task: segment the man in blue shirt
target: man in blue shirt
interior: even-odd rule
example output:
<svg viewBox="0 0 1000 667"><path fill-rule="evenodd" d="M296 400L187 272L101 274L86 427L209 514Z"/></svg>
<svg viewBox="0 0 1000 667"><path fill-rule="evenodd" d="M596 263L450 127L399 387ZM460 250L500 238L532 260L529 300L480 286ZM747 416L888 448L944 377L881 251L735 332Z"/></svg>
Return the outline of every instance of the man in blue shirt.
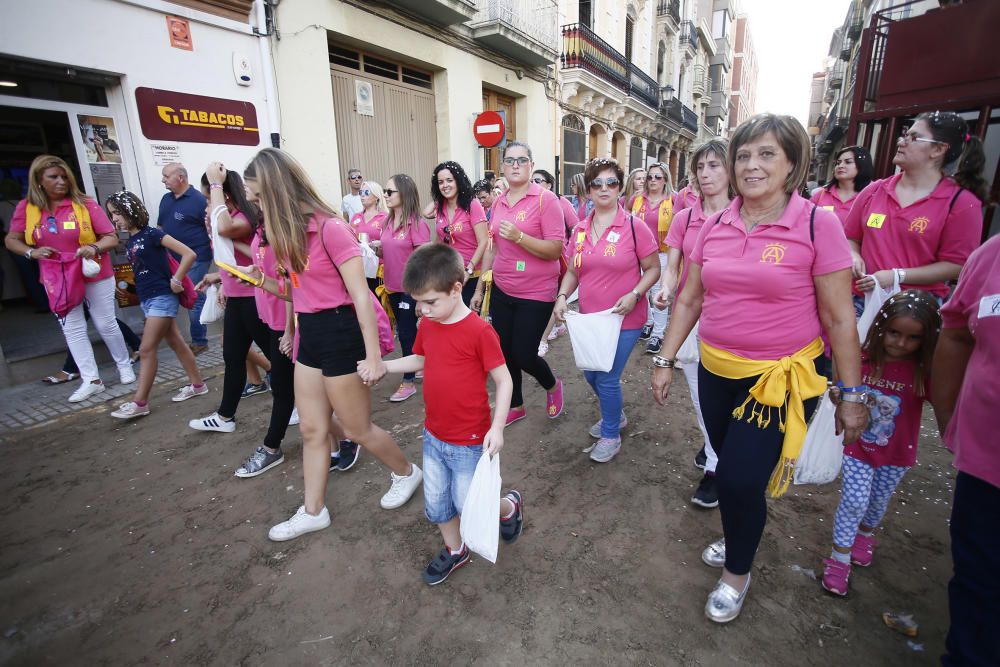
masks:
<svg viewBox="0 0 1000 667"><path fill-rule="evenodd" d="M170 163L162 169L162 181L168 191L161 200L159 207L158 225L168 234L196 252L197 259L187 274L195 284L201 281L212 265L213 257L209 235L205 223L207 201L203 194L189 184L187 169L180 163ZM200 323L200 316L205 300L205 293L200 292L192 309L189 313L191 342L190 347L196 355L207 350L207 327Z"/></svg>

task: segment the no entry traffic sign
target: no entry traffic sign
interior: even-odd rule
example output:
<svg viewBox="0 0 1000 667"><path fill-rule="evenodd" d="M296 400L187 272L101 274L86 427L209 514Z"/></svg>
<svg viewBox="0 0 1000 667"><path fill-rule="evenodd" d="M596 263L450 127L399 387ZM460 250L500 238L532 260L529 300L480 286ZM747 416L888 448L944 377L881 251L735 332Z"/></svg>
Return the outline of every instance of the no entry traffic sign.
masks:
<svg viewBox="0 0 1000 667"><path fill-rule="evenodd" d="M492 111L484 111L478 115L473 125L473 131L474 137L481 147L489 148L497 146L504 139L505 133L505 125L503 117L499 113Z"/></svg>

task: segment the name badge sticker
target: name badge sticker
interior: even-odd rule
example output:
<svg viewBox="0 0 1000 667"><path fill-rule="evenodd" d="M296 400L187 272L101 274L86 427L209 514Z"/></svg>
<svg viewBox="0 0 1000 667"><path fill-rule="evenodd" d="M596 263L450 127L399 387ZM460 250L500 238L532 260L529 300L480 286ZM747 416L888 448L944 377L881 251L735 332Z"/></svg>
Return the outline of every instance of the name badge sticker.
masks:
<svg viewBox="0 0 1000 667"><path fill-rule="evenodd" d="M887 214L873 213L869 217L866 224L867 227L872 228L881 229L884 223Z"/></svg>
<svg viewBox="0 0 1000 667"><path fill-rule="evenodd" d="M410 309L410 305L408 302L404 301L400 301L398 305L399 309L404 310L408 310Z"/></svg>
<svg viewBox="0 0 1000 667"><path fill-rule="evenodd" d="M608 233L607 240L608 243L615 243L619 241L621 237L618 233L612 231Z"/></svg>
<svg viewBox="0 0 1000 667"><path fill-rule="evenodd" d="M294 288L298 289L301 287L298 274L293 271L289 272L289 277Z"/></svg>
<svg viewBox="0 0 1000 667"><path fill-rule="evenodd" d="M67 220L63 222L63 230L76 230L76 221L72 220Z"/></svg>
<svg viewBox="0 0 1000 667"><path fill-rule="evenodd" d="M826 205L828 206L822 206L821 208L824 210L833 212L835 209L835 207L831 205Z"/></svg>
<svg viewBox="0 0 1000 667"><path fill-rule="evenodd" d="M995 294L981 297L978 315L979 320L988 317L1000 317L1000 294Z"/></svg>
<svg viewBox="0 0 1000 667"><path fill-rule="evenodd" d="M516 271L520 272L524 272L526 269L526 265L525 261L521 260L520 260L516 262Z"/></svg>

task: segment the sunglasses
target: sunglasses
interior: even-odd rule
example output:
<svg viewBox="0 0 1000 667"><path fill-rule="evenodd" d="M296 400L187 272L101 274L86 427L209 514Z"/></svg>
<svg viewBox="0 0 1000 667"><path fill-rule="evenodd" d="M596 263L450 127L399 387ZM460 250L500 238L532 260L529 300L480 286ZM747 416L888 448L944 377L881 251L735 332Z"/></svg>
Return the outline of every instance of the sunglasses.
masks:
<svg viewBox="0 0 1000 667"><path fill-rule="evenodd" d="M544 178L540 177L536 178L532 178L531 181L532 182L540 185L547 182Z"/></svg>
<svg viewBox="0 0 1000 667"><path fill-rule="evenodd" d="M48 233L53 234L57 234L57 219L53 216L49 216L47 219L47 229Z"/></svg>
<svg viewBox="0 0 1000 667"><path fill-rule="evenodd" d="M665 180L665 179L664 175L660 174L652 174L647 176L648 179L657 180Z"/></svg>
<svg viewBox="0 0 1000 667"><path fill-rule="evenodd" d="M447 225L442 228L443 236L443 243L450 245L452 241L450 225Z"/></svg>
<svg viewBox="0 0 1000 667"><path fill-rule="evenodd" d="M370 196L374 193L369 189L363 189L359 191L359 195L362 196Z"/></svg>
<svg viewBox="0 0 1000 667"><path fill-rule="evenodd" d="M516 164L520 166L526 166L531 162L530 158L522 156L517 158L509 157L503 158L503 164L508 166L512 166Z"/></svg>
<svg viewBox="0 0 1000 667"><path fill-rule="evenodd" d="M383 191L386 197L390 197L394 194L398 193L399 191L398 190L390 189L387 188Z"/></svg>
<svg viewBox="0 0 1000 667"><path fill-rule="evenodd" d="M620 181L616 178L611 177L604 179L596 178L590 182L590 189L599 189L606 185L610 189L616 188L620 185Z"/></svg>
<svg viewBox="0 0 1000 667"><path fill-rule="evenodd" d="M363 178L363 176L361 175L356 175L348 177L352 180L359 180Z"/></svg>

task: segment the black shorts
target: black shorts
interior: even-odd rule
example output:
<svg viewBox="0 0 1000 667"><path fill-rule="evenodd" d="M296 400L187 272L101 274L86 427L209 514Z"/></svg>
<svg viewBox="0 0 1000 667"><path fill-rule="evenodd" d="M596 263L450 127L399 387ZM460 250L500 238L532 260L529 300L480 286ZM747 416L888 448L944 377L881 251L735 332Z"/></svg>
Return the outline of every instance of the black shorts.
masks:
<svg viewBox="0 0 1000 667"><path fill-rule="evenodd" d="M355 312L352 306L343 306L314 313L301 313L297 316L300 337L297 361L308 367L320 369L324 377L336 377L357 372L357 362L366 358L366 350L360 326Z"/></svg>

